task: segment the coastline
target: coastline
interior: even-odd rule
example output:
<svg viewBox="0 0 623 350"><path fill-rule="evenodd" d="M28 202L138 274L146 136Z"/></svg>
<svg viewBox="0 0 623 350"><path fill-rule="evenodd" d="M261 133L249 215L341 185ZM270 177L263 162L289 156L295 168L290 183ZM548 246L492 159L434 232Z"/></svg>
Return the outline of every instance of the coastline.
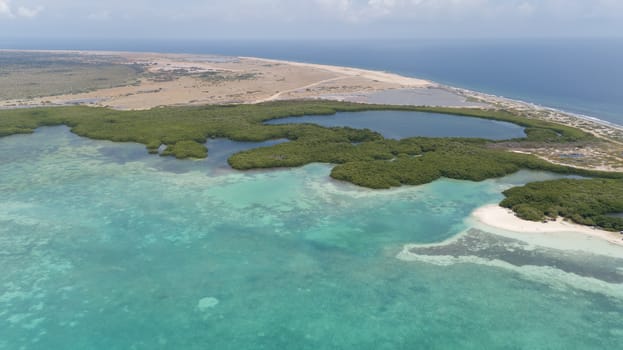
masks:
<svg viewBox="0 0 623 350"><path fill-rule="evenodd" d="M555 221L545 223L528 221L519 218L509 209L503 208L496 204L492 204L478 208L473 212L468 220L472 221L476 226L492 228L499 232L514 233L513 237L517 238L523 235L527 238L531 238L528 236L540 235L546 238L549 236L558 238L561 234L568 233L579 234L590 240L599 240L619 247L623 247L623 236L618 233L595 229L566 221L561 218Z"/></svg>
<svg viewBox="0 0 623 350"><path fill-rule="evenodd" d="M440 84L430 81L413 77L409 77L389 72L351 67L320 64L281 60L271 59L256 57L249 57L241 56L238 58L254 60L271 63L284 64L301 67L321 69L349 76L358 76L385 82L401 84L405 87L413 87L417 88L430 87L436 87Z"/></svg>
<svg viewBox="0 0 623 350"><path fill-rule="evenodd" d="M389 72L349 67L271 59L255 57L241 57L240 58L304 67L329 70L337 73L349 75L364 76L368 78L372 78L387 82L400 83L406 87L417 88L435 88L447 91L463 97L466 99L476 99L486 105L500 106L504 108L511 108L524 111L530 111L543 112L565 124L571 123L572 125L580 127L578 121L593 124L610 129L615 129L615 133L609 132L605 132L611 136L617 137L623 142L623 125L619 125L596 117L570 112L560 109L536 104L531 102L481 92L442 84L432 81L420 79L416 77L409 77ZM595 133L592 126L589 131L597 136L606 136L599 132ZM479 106L474 106L474 108L479 108Z"/></svg>
<svg viewBox="0 0 623 350"><path fill-rule="evenodd" d="M520 110L531 110L553 114L557 117L569 117L590 123L594 123L604 127L615 129L623 133L623 125L619 125L596 117L575 113L552 107L545 106L522 100L480 92L475 90L441 84L436 82L412 77L405 76L390 72L372 70L359 68L291 61L253 57L245 57L241 56L240 58L304 67L328 70L342 74L350 75L365 76L369 78L373 78L388 82L400 83L406 87L421 88L436 88L451 92L469 99L477 99L487 104L496 105L500 105Z"/></svg>
<svg viewBox="0 0 623 350"><path fill-rule="evenodd" d="M509 109L518 111L523 113L530 118L539 119L579 128L598 137L623 146L623 125L616 124L596 117L570 112L561 109L539 105L531 102L504 97L456 87L444 85L439 85L439 88L445 89L461 96L494 106L500 109Z"/></svg>
<svg viewBox="0 0 623 350"><path fill-rule="evenodd" d="M0 100L0 109L81 105L122 110L144 110L162 106L195 106L211 104L252 104L284 100L310 100L319 99L360 103L369 103L471 108L493 108L511 111L526 118L542 120L575 127L606 141L552 148L546 145L538 144L518 146L508 145L509 150L534 155L551 162L581 168L623 171L623 127L594 117L579 115L522 101L446 85L413 77L406 77L395 73L348 67L250 57L239 57L199 54L98 51L0 50L0 52L20 52L74 54L77 60L87 60L93 56L123 64L142 65L145 70L137 84L99 89L92 91L7 100ZM403 97L403 102L395 102Z"/></svg>
<svg viewBox="0 0 623 350"><path fill-rule="evenodd" d="M211 61L211 59L227 58L233 60L252 61L285 65L324 71L337 74L337 78L356 77L395 85L388 90L396 88L438 88L461 96L467 99L472 98L490 104L516 108L520 110L533 110L562 114L588 122L623 131L623 126L592 116L579 114L556 108L539 105L531 102L486 93L459 87L451 86L415 77L405 76L390 72L351 67L282 60L248 56L228 56L208 54L195 54L121 51L105 50L34 50L0 49L0 52L22 52L58 54L66 54L104 56L116 56L133 62L143 60L164 61L172 66L168 70L181 67L188 68L199 65L206 70L220 70L225 68L218 67L219 63L232 63L227 61L219 62ZM42 99L51 97L58 98L68 96L74 96L69 99L67 105L71 105L83 99L79 96L87 93L75 93L70 95L44 96L34 99ZM309 85L319 85L328 81L339 80L335 78L318 80L310 84L300 86L288 91L279 91L280 97L289 92L305 88ZM27 104L6 107L7 99L0 103L5 108L14 108L27 107ZM254 103L258 103L273 100L269 97L257 99ZM136 109L145 109L141 106Z"/></svg>

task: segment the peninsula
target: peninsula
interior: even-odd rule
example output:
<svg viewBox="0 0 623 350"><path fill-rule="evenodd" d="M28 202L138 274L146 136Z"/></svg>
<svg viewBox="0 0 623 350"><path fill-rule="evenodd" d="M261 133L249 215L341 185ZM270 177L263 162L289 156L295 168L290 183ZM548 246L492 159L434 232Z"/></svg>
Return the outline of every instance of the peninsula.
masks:
<svg viewBox="0 0 623 350"><path fill-rule="evenodd" d="M522 219L540 221L547 217L565 217L579 224L595 226L614 231L623 230L623 219L610 215L623 212L623 204L614 193L623 186L623 130L619 127L524 103L388 73L351 68L242 57L106 52L3 51L4 73L0 78L1 91L0 136L31 132L41 126L68 125L75 134L91 138L144 144L149 152L180 158L204 158L210 156L205 144L209 138L226 138L237 141L262 141L286 138L288 142L241 152L229 158L230 167L241 170L300 166L315 162L336 164L331 173L333 178L376 189L405 185L420 185L442 178L477 181L504 176L525 169L591 177L598 180L574 180L572 186L564 180L556 180L546 185L532 184L508 192L509 198L501 204L513 209ZM266 121L293 116L330 114L372 110L395 110L445 114L508 122L525 128L526 137L499 141L482 139L409 137L398 140L388 139L373 130L303 124L265 125ZM577 190L588 189L591 195L605 200L583 207L575 206ZM521 195L530 191L544 193L547 188L556 188L555 193L548 192L548 202L534 202L534 196ZM21 83L15 84L17 74Z"/></svg>

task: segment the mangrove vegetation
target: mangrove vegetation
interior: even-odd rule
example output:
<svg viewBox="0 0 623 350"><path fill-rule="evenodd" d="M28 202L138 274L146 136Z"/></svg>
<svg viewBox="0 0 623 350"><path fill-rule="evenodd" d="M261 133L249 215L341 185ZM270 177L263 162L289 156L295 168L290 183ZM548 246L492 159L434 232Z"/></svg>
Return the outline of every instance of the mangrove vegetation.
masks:
<svg viewBox="0 0 623 350"><path fill-rule="evenodd" d="M520 217L527 220L537 221L562 217L582 225L595 226L612 231L623 231L623 218L613 215L623 213L623 180L617 179L562 179L550 181L530 183L524 186L512 188L504 192L505 198L500 205L512 209Z"/></svg>
<svg viewBox="0 0 623 350"><path fill-rule="evenodd" d="M369 188L381 189L404 185L421 185L443 177L455 179L477 181L504 176L522 169L542 170L563 174L571 174L595 178L591 180L562 180L530 184L506 191L502 205L512 209L522 218L532 220L561 216L585 225L593 225L612 230L623 230L623 219L608 214L623 212L623 173L593 171L553 164L531 155L505 151L507 141L517 145L528 143L554 147L563 143L586 144L599 141L591 135L575 128L525 117L515 112L498 110L375 105L322 101L284 101L250 105L215 105L196 107L164 107L141 111L124 111L79 106L0 110L0 136L32 132L41 126L68 125L75 134L94 139L141 143L152 153L180 158L204 158L208 156L207 138L226 138L236 141L263 141L288 138L289 142L239 152L229 158L229 165L238 170L281 167L294 167L316 162L335 164L331 177ZM384 138L376 131L343 127L328 128L312 124L265 125L266 120L307 115L328 115L340 112L353 112L370 110L396 110L438 113L480 118L514 123L525 128L525 138L502 141L462 138L436 138L414 137L397 140Z"/></svg>

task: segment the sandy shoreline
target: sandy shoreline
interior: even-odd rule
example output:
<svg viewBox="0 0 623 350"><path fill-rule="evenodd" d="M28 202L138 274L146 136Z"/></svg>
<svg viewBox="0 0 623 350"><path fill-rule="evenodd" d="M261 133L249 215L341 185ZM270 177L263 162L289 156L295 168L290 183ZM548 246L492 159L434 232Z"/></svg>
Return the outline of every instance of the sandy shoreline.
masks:
<svg viewBox="0 0 623 350"><path fill-rule="evenodd" d="M397 74L381 71L371 70L349 67L298 62L252 57L241 57L239 58L255 60L272 63L285 64L294 66L321 69L347 76L353 76L362 77L383 82L400 84L406 87L413 87L420 88L424 87L437 86L437 84L426 80L403 76Z"/></svg>
<svg viewBox="0 0 623 350"><path fill-rule="evenodd" d="M522 234L538 234L544 236L560 236L559 233L572 233L581 234L591 239L597 239L623 248L623 234L596 229L576 224L560 219L554 222L543 223L523 220L515 216L511 210L493 204L481 207L474 211L471 216L474 221L485 226L506 231Z"/></svg>
<svg viewBox="0 0 623 350"><path fill-rule="evenodd" d="M616 233L599 230L563 221L544 223L526 221L518 218L508 209L493 204L478 208L465 221L467 229L441 242L421 244L405 244L402 249L396 256L399 260L425 262L440 265L450 265L458 263L475 263L517 269L523 266L536 266L553 267L559 269L579 269L576 273L580 275L586 274L588 270L599 271L615 268L613 272L617 277L620 273L616 266L606 265L598 266L605 261L594 259L598 256L602 259L623 259L623 236ZM587 268L591 259L598 264ZM576 256L584 256L583 260L577 260Z"/></svg>
<svg viewBox="0 0 623 350"><path fill-rule="evenodd" d="M51 106L82 105L123 110L143 110L163 106L178 106L220 104L250 104L282 100L317 99L400 105L421 105L451 107L494 108L515 111L525 117L553 122L578 128L608 141L579 147L573 144L551 147L538 144L530 145L508 146L511 150L532 154L554 163L583 168L613 171L623 171L623 128L590 117L575 115L565 112L499 96L448 86L425 80L387 72L347 67L250 57L238 57L201 54L186 54L98 51L0 50L0 52L24 52L73 55L77 61L90 62L95 58L121 64L138 65L146 69L135 84L75 93L63 93L48 96L0 100L0 109Z"/></svg>

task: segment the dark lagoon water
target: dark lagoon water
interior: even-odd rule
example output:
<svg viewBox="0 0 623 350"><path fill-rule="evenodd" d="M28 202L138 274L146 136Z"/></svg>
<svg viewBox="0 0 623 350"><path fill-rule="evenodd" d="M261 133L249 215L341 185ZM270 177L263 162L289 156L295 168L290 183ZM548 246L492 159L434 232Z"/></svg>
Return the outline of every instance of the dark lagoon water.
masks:
<svg viewBox="0 0 623 350"><path fill-rule="evenodd" d="M290 141L286 139L271 140L263 142L239 142L221 138L209 139L206 144L208 151L208 157L205 161L209 167L222 168L229 168L227 160L233 154L246 150L262 147L266 147Z"/></svg>
<svg viewBox="0 0 623 350"><path fill-rule="evenodd" d="M265 123L274 125L283 124L296 124L309 123L321 125L327 127L339 127L346 126L361 129L365 128L379 132L386 138L398 139L417 136L428 137L460 137L483 138L501 140L525 137L524 129L517 125L510 123L474 118L431 113L395 111L367 111L365 112L351 112L337 113L333 115L322 115L284 118L272 120Z"/></svg>
<svg viewBox="0 0 623 350"><path fill-rule="evenodd" d="M201 53L251 56L356 67L386 71L433 80L442 83L522 100L602 119L623 126L623 39L562 39L446 40L290 40L268 41L231 40L213 41L169 40L30 40L0 38L0 48L41 49L87 49Z"/></svg>

